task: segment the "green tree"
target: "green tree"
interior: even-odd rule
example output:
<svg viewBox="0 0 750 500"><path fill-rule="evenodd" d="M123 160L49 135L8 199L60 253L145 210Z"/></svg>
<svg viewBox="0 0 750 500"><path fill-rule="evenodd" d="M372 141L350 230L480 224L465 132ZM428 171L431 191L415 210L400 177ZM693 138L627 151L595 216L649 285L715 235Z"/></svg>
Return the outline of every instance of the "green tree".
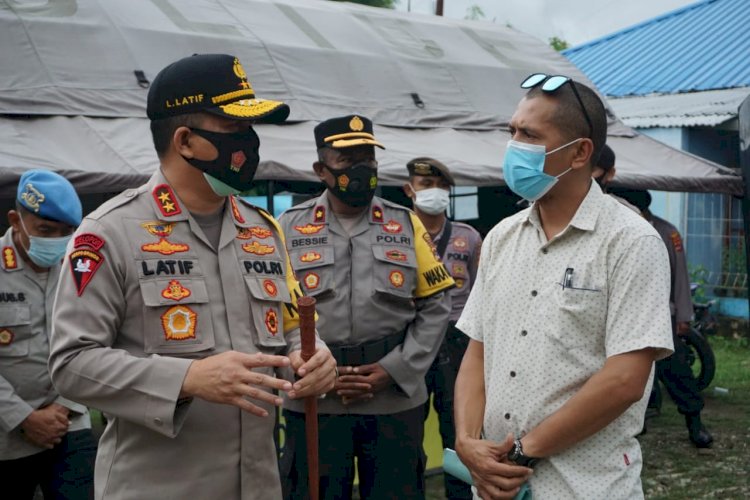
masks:
<svg viewBox="0 0 750 500"><path fill-rule="evenodd" d="M557 51L561 51L569 48L568 42L556 36L555 36L548 39L550 46Z"/></svg>
<svg viewBox="0 0 750 500"><path fill-rule="evenodd" d="M472 20L480 20L485 18L485 14L482 9L479 5L474 4L467 8L465 18L463 19Z"/></svg>
<svg viewBox="0 0 750 500"><path fill-rule="evenodd" d="M360 4L377 7L386 8L394 8L397 3L399 3L399 0L331 0L334 1L347 1Z"/></svg>

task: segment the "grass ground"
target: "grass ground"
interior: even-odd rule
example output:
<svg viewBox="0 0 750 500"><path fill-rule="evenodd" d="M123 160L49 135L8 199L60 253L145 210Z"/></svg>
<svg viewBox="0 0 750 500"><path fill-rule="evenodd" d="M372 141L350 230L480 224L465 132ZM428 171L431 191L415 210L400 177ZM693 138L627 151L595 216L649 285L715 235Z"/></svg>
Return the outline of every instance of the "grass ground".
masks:
<svg viewBox="0 0 750 500"><path fill-rule="evenodd" d="M663 391L664 401L660 416L649 420L647 433L640 438L644 459L642 478L646 498L653 500L673 500L718 498L729 499L750 499L750 347L747 340L732 340L714 336L710 340L717 359L717 371L712 385L704 391L705 407L702 419L714 436L714 446L707 450L696 450L689 441L684 420L667 394ZM442 473L427 478L427 498L431 500L444 499ZM719 394L713 391L715 387L729 389L728 394Z"/></svg>

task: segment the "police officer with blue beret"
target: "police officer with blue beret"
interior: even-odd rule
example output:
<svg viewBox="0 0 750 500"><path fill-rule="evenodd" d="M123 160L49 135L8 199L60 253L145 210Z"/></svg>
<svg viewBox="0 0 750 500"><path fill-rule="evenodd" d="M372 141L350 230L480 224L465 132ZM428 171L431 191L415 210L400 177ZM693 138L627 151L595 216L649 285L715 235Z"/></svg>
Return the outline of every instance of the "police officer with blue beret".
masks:
<svg viewBox="0 0 750 500"><path fill-rule="evenodd" d="M96 448L86 407L63 398L54 390L47 367L53 299L66 246L82 216L81 203L72 185L63 176L46 170L29 170L22 175L17 189L16 209L8 212L9 229L0 240L2 254L0 278L0 480L4 497L16 499L32 499L38 485L46 498L84 499L93 496L93 466Z"/></svg>

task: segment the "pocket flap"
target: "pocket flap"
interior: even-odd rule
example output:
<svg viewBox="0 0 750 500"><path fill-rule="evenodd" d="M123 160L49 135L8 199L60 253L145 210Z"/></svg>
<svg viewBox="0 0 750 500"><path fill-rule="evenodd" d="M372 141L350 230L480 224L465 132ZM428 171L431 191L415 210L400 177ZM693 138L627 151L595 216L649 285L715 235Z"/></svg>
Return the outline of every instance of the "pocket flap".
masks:
<svg viewBox="0 0 750 500"><path fill-rule="evenodd" d="M259 300L291 303L291 297L284 278L259 278L246 276L245 281L248 289L252 297Z"/></svg>
<svg viewBox="0 0 750 500"><path fill-rule="evenodd" d="M26 325L30 324L30 306L26 305L2 305L0 308L0 326L9 326Z"/></svg>
<svg viewBox="0 0 750 500"><path fill-rule="evenodd" d="M168 279L140 280L140 287L144 303L147 307L154 307L179 303L208 303L208 295L205 283L203 279L190 278Z"/></svg>

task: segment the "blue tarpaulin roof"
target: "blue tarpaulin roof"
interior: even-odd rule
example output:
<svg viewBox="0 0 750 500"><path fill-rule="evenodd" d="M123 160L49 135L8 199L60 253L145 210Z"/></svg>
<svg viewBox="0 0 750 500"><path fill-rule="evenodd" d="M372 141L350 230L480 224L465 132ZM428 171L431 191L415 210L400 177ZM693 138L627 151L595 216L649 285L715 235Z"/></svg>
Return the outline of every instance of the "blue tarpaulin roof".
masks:
<svg viewBox="0 0 750 500"><path fill-rule="evenodd" d="M565 51L564 55L588 76L605 95L613 97L659 93L676 93L750 86L750 0L704 0Z"/></svg>

